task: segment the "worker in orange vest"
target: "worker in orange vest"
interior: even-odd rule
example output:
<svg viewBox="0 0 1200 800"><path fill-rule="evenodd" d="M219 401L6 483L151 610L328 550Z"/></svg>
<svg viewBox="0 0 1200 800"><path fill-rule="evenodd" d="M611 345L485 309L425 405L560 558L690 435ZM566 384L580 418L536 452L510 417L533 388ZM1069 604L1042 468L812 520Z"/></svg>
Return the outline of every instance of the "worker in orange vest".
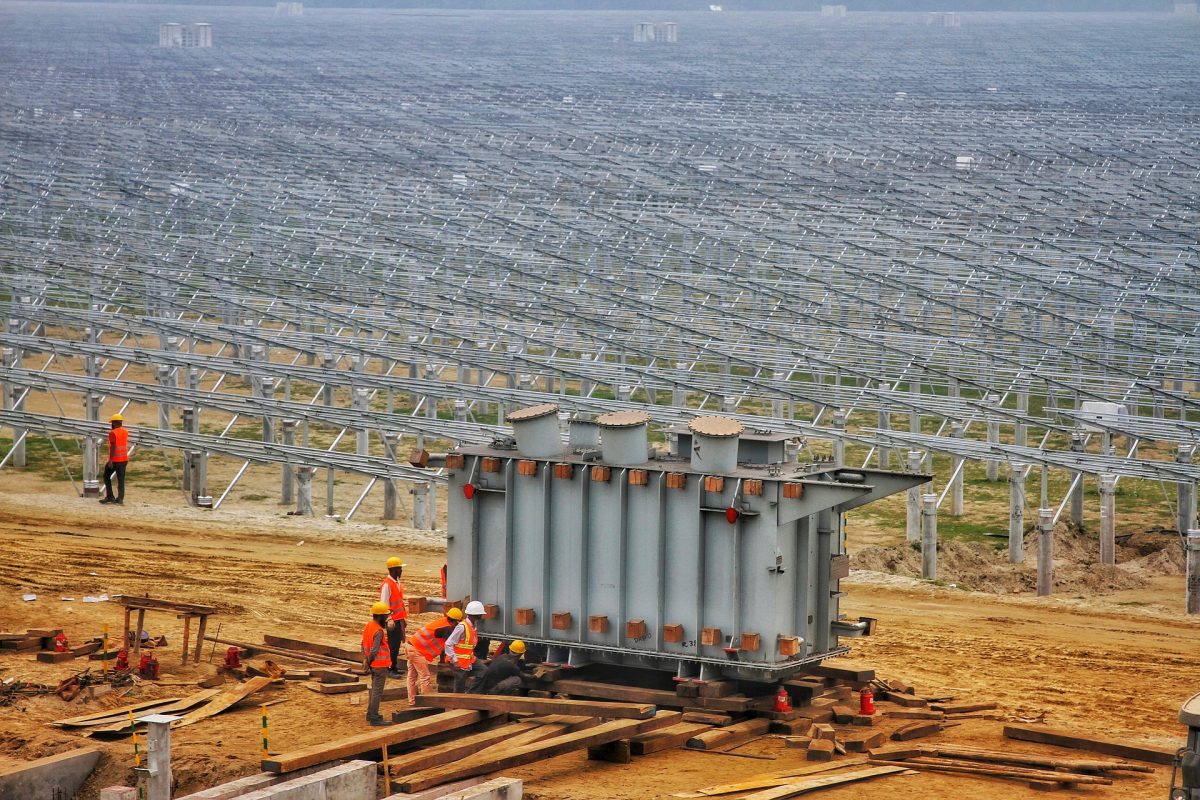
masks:
<svg viewBox="0 0 1200 800"><path fill-rule="evenodd" d="M466 606L464 618L446 640L444 651L454 670L454 693L463 693L468 687L468 681L482 672L482 666L477 662L475 650L478 642L477 626L485 614L484 605L479 601L471 601Z"/></svg>
<svg viewBox="0 0 1200 800"><path fill-rule="evenodd" d="M391 724L379 714L379 708L389 669L393 663L389 654L388 635L385 627L391 610L386 603L376 601L371 608L372 619L365 626L362 637L362 646L363 668L368 669L371 678L368 705L366 714L368 723L373 726L385 726Z"/></svg>
<svg viewBox="0 0 1200 800"><path fill-rule="evenodd" d="M407 663L407 682L409 705L415 707L417 694L432 694L438 691L436 676L437 665L443 654L444 642L463 618L462 609L451 608L446 611L445 615L426 624L405 641L405 652ZM431 673L430 669L431 665L435 671Z"/></svg>
<svg viewBox="0 0 1200 800"><path fill-rule="evenodd" d="M448 599L447 590L447 565L443 564L440 570L440 574L441 596L443 600Z"/></svg>
<svg viewBox="0 0 1200 800"><path fill-rule="evenodd" d="M108 457L103 474L103 480L106 492L105 496L99 500L100 504L123 504L125 489L125 479L126 469L129 458L128 430L123 427L123 417L119 412L110 417L111 429L108 436ZM111 480L115 473L118 487L116 495L114 496Z"/></svg>
<svg viewBox="0 0 1200 800"><path fill-rule="evenodd" d="M390 619L388 623L390 653L392 665L391 671L392 677L400 677L398 654L401 646L405 641L407 614L403 585L399 582L405 565L399 557L391 557L386 561L387 573L381 585L379 601L389 606Z"/></svg>

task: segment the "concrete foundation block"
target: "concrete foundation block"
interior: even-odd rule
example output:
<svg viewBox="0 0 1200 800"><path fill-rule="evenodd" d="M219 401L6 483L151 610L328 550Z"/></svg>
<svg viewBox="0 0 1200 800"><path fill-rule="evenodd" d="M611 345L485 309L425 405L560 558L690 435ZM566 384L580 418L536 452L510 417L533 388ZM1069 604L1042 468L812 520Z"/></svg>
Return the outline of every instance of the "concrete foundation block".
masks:
<svg viewBox="0 0 1200 800"><path fill-rule="evenodd" d="M307 775L290 779L240 796L242 800L376 800L376 782L377 766L375 762L355 760L342 765L314 772Z"/></svg>
<svg viewBox="0 0 1200 800"><path fill-rule="evenodd" d="M103 787L100 792L99 800L138 800L137 795L137 789L133 787L120 786Z"/></svg>
<svg viewBox="0 0 1200 800"><path fill-rule="evenodd" d="M7 800L39 800L43 798L74 797L98 764L102 752L95 748L85 747L40 759L0 771L0 798Z"/></svg>
<svg viewBox="0 0 1200 800"><path fill-rule="evenodd" d="M232 800L267 787L275 785L287 780L293 780L327 770L345 763L339 760L289 773L285 776L270 772L262 772L183 796L175 798L175 800Z"/></svg>

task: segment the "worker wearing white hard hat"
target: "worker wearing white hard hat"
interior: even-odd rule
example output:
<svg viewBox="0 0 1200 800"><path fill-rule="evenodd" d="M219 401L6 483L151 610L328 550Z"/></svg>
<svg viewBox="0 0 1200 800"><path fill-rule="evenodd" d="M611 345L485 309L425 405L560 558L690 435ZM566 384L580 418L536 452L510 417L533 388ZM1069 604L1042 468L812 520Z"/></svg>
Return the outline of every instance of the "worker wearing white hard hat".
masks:
<svg viewBox="0 0 1200 800"><path fill-rule="evenodd" d="M477 626L485 614L485 606L479 601L475 600L468 603L465 609L466 616L449 636L444 649L446 656L454 671L454 693L462 693L468 688L468 682L483 671L477 660L475 650L478 640Z"/></svg>

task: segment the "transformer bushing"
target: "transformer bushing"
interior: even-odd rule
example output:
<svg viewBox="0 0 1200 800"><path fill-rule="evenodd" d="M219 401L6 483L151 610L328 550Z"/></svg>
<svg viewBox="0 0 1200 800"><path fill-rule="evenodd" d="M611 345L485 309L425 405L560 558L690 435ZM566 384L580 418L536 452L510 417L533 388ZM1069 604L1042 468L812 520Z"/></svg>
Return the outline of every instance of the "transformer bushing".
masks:
<svg viewBox="0 0 1200 800"><path fill-rule="evenodd" d="M839 612L839 581L850 572L842 528L844 512L928 481L928 475L784 462L784 436L741 434L738 422L723 418L698 421L679 436L679 455L648 452L644 413L616 412L599 417L602 451L565 445L557 437L555 453L541 437L528 437L521 426L557 415L530 411L531 420L516 412L516 448L504 440L453 450L447 458L449 488L448 595L452 600L477 599L488 608L480 633L499 639L520 639L546 647L548 661L577 665L599 661L668 670L681 677L781 680L813 662L848 651L840 638L861 635L867 623L844 620ZM735 455L717 471L705 448L715 439ZM693 459L696 442L702 450L701 470Z"/></svg>

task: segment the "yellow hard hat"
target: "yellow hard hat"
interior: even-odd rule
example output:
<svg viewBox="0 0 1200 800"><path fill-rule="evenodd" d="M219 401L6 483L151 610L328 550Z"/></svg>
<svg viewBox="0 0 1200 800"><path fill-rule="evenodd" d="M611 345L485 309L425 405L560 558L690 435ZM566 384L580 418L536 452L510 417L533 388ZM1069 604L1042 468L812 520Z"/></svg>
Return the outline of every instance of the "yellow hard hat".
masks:
<svg viewBox="0 0 1200 800"><path fill-rule="evenodd" d="M123 421L123 415L119 413L114 413L109 420L114 422Z"/></svg>
<svg viewBox="0 0 1200 800"><path fill-rule="evenodd" d="M460 621L463 619L463 614L462 610L456 607L452 607L446 612L446 616L451 620Z"/></svg>
<svg viewBox="0 0 1200 800"><path fill-rule="evenodd" d="M375 601L371 607L371 615L388 614L392 611L388 604L381 601Z"/></svg>
<svg viewBox="0 0 1200 800"><path fill-rule="evenodd" d="M509 652L519 655L526 653L526 644L521 640L513 640L509 646Z"/></svg>
<svg viewBox="0 0 1200 800"><path fill-rule="evenodd" d="M392 557L387 560L386 565L387 568L400 567L405 567L406 565L400 558L396 557Z"/></svg>

